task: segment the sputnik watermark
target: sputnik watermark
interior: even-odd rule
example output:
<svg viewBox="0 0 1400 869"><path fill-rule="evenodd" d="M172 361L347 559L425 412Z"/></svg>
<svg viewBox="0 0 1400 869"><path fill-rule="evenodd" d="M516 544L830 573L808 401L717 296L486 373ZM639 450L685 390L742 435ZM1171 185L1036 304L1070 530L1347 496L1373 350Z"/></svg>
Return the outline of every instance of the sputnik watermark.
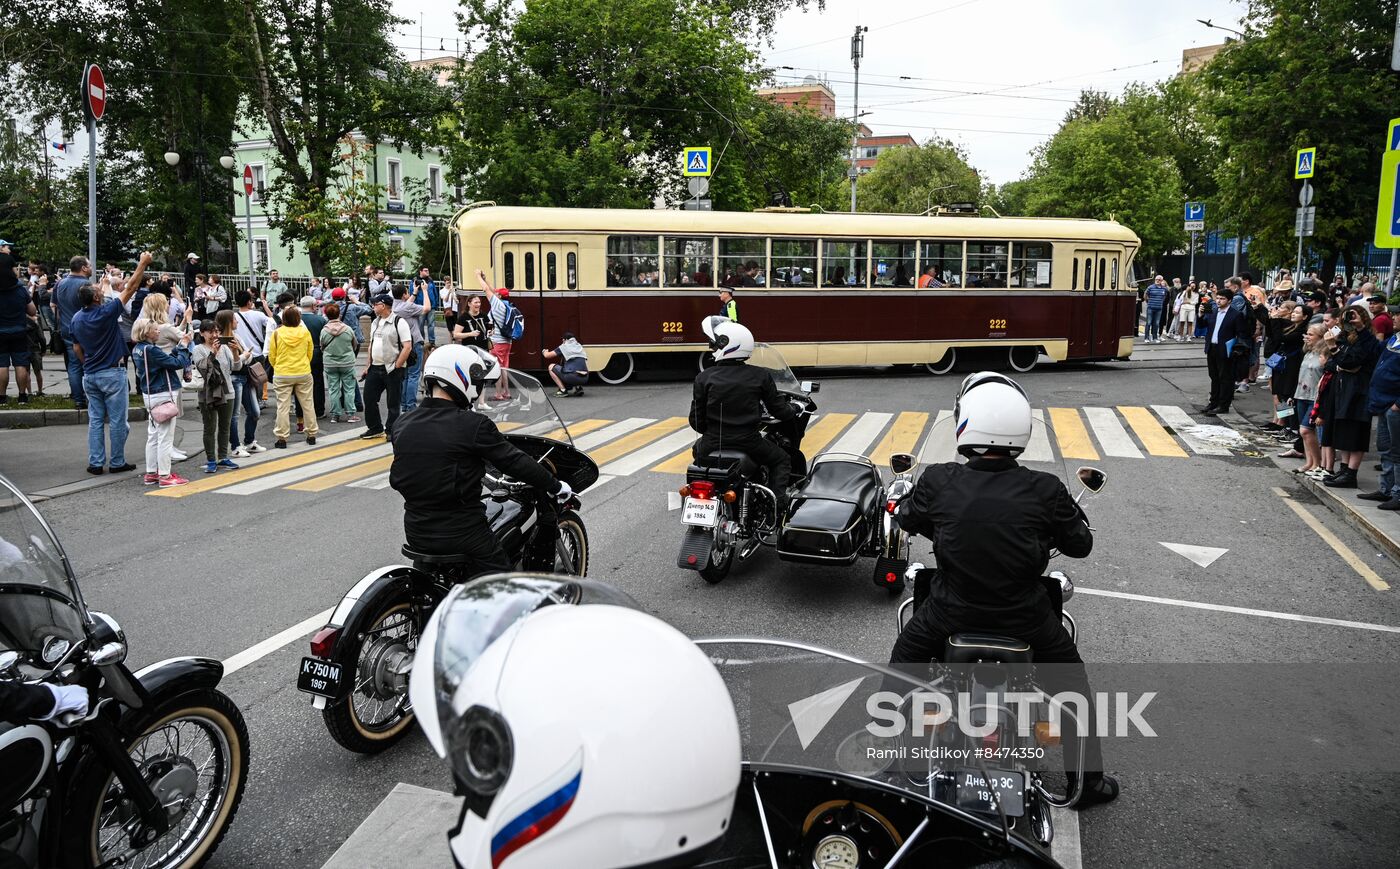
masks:
<svg viewBox="0 0 1400 869"><path fill-rule="evenodd" d="M1009 721L1015 722L1018 737L1029 738L1037 722L1046 721L1050 736L1057 737L1063 733L1066 713L1076 722L1093 722L1088 734L1102 738L1156 737L1157 733L1144 718L1144 712L1158 693L1150 691L1133 697L1127 692L1097 692L1090 698L1076 692L1061 692L1051 695L1039 691L969 692L948 693L933 691L916 691L908 695L881 690L867 697L866 711L872 720L865 728L875 737L890 738L904 734L922 738L934 730L954 722L961 735L976 738L989 737ZM1044 716L1032 714L1041 706L1046 707Z"/></svg>

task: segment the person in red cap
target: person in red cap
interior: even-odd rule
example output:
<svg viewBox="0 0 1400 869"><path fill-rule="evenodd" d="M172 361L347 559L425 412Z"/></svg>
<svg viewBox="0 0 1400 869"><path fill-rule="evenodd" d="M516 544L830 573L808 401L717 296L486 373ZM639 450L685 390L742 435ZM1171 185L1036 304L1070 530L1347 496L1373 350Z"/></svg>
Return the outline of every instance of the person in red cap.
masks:
<svg viewBox="0 0 1400 869"><path fill-rule="evenodd" d="M507 401L511 398L509 390L508 370L512 341L512 320L520 316L509 300L509 288L493 288L482 269L478 269L476 273L481 287L489 300L492 329L490 336L492 354L498 361L502 370L492 401Z"/></svg>

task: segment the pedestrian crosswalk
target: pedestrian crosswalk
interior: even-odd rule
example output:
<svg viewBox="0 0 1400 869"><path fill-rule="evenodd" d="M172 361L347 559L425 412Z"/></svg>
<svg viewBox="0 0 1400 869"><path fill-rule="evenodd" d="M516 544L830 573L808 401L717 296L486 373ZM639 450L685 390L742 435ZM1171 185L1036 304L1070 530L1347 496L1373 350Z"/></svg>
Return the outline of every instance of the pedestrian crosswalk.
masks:
<svg viewBox="0 0 1400 869"><path fill-rule="evenodd" d="M1199 456L1230 456L1235 454L1217 438L1205 439L1192 431L1196 423L1181 407L1167 405L1060 407L1036 408L1032 437L1020 460L1031 465L1075 461L1178 459ZM314 494L341 487L379 492L388 488L393 447L383 440L358 440L356 432L343 432L322 438L322 445L196 480L177 488L148 491L152 497L181 498L203 493L239 496L256 495L274 490ZM870 411L860 412L835 411L817 415L810 422L801 448L810 457L822 452L843 452L867 456L878 465L888 466L891 454L913 452L923 463L952 460L956 456L955 433L950 411ZM600 483L641 473L682 475L690 461L690 450L696 436L683 416L659 418L629 417L621 419L587 418L567 424L576 446L588 453L600 468ZM558 437L559 431L523 429L519 432Z"/></svg>

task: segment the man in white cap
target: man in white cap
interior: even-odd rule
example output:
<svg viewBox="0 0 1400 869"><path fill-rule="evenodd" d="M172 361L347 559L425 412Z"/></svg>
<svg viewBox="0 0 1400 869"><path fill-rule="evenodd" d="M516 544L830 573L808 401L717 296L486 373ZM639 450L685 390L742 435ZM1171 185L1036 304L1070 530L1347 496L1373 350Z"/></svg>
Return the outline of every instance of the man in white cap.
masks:
<svg viewBox="0 0 1400 869"><path fill-rule="evenodd" d="M184 276L185 280L184 287L188 291L195 286L195 277L200 271L200 257L195 253L191 252L186 254L186 262L184 266Z"/></svg>

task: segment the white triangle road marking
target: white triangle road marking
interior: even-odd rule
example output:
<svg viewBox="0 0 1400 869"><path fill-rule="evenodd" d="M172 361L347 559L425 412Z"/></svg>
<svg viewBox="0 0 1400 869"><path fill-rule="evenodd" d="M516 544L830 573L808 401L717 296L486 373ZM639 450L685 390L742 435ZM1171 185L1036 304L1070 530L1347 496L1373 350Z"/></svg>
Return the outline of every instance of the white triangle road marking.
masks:
<svg viewBox="0 0 1400 869"><path fill-rule="evenodd" d="M864 679L862 677L789 704L788 709L803 750L807 749Z"/></svg>
<svg viewBox="0 0 1400 869"><path fill-rule="evenodd" d="M1227 553L1229 549L1194 545L1160 542L1163 547L1184 557L1203 568L1207 568L1220 557Z"/></svg>

